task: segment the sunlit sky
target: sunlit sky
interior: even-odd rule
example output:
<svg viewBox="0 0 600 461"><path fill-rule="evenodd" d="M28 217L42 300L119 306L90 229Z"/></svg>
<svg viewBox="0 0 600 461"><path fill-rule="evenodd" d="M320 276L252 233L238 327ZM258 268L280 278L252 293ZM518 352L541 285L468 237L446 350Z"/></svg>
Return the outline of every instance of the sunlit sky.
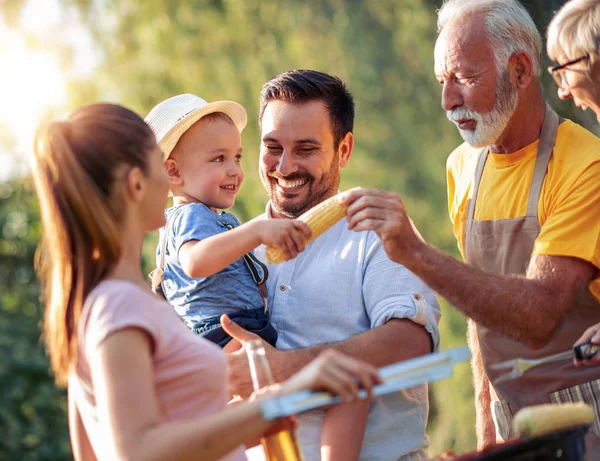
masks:
<svg viewBox="0 0 600 461"><path fill-rule="evenodd" d="M0 136L16 142L16 146L7 153L0 144L0 182L17 173L26 171L26 159L31 150L34 134L43 116L50 110L55 110L60 113L66 111L68 102L67 81L71 78L84 78L92 72L98 61L98 56L94 49L92 39L78 21L74 12L67 13L60 8L58 0L29 0L23 10L18 26L10 30L0 17ZM62 68L55 44L57 40L74 48L74 62L71 68L67 69ZM25 37L35 37L34 43Z"/></svg>

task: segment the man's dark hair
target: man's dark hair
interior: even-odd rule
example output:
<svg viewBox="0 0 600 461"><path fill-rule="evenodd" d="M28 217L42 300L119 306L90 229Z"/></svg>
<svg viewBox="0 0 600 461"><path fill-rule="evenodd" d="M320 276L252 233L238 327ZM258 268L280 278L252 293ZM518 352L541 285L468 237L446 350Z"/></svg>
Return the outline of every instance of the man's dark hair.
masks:
<svg viewBox="0 0 600 461"><path fill-rule="evenodd" d="M265 83L261 91L260 102L259 123L262 129L262 121L265 109L268 103L275 100L293 104L299 104L316 100L322 101L328 112L334 141L334 145L336 149L346 134L353 131L354 117L354 102L352 96L340 78L313 70L291 70L278 75Z"/></svg>

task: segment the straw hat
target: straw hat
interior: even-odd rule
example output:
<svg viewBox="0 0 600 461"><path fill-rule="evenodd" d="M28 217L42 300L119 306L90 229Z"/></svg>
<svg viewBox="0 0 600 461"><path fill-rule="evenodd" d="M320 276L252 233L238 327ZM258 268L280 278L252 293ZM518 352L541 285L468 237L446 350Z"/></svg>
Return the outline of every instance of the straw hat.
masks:
<svg viewBox="0 0 600 461"><path fill-rule="evenodd" d="M218 101L210 103L192 94L182 94L165 100L154 107L145 118L145 122L150 126L156 137L159 146L164 154L164 160L166 161L180 138L192 125L204 116L213 113L220 112L224 113L232 119L240 133L247 124L247 115L245 109L238 103L231 101Z"/></svg>

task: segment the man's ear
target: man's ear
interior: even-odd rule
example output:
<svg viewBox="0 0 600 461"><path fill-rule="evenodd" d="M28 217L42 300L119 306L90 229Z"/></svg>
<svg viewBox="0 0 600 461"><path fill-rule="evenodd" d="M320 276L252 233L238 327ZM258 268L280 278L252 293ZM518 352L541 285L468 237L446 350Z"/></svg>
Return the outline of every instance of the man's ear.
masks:
<svg viewBox="0 0 600 461"><path fill-rule="evenodd" d="M532 82L534 76L533 67L533 63L529 54L523 51L516 51L509 59L509 65L508 65L510 80L515 87L519 89L527 89Z"/></svg>
<svg viewBox="0 0 600 461"><path fill-rule="evenodd" d="M139 167L132 167L127 173L125 179L125 192L132 200L136 201L140 201L145 193L146 183L146 179L142 171Z"/></svg>
<svg viewBox="0 0 600 461"><path fill-rule="evenodd" d="M339 157L340 168L344 168L348 166L352 153L354 144L354 140L352 132L348 132L345 136L340 143L338 147L340 156Z"/></svg>
<svg viewBox="0 0 600 461"><path fill-rule="evenodd" d="M172 158L168 158L165 162L164 166L166 171L169 178L170 184L180 186L183 184L183 179L179 170L179 166L176 160Z"/></svg>

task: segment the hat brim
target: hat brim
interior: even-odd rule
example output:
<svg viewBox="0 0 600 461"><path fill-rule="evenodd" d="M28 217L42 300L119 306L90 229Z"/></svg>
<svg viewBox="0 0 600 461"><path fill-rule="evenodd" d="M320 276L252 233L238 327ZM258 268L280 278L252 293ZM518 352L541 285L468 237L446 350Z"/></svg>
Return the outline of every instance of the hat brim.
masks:
<svg viewBox="0 0 600 461"><path fill-rule="evenodd" d="M177 143L183 134L195 123L203 117L209 114L220 112L224 113L231 118L238 131L241 133L247 123L247 115L245 109L238 103L231 101L216 101L202 106L194 110L187 115L167 132L158 142L158 144L162 151L164 156L164 162L168 159Z"/></svg>

